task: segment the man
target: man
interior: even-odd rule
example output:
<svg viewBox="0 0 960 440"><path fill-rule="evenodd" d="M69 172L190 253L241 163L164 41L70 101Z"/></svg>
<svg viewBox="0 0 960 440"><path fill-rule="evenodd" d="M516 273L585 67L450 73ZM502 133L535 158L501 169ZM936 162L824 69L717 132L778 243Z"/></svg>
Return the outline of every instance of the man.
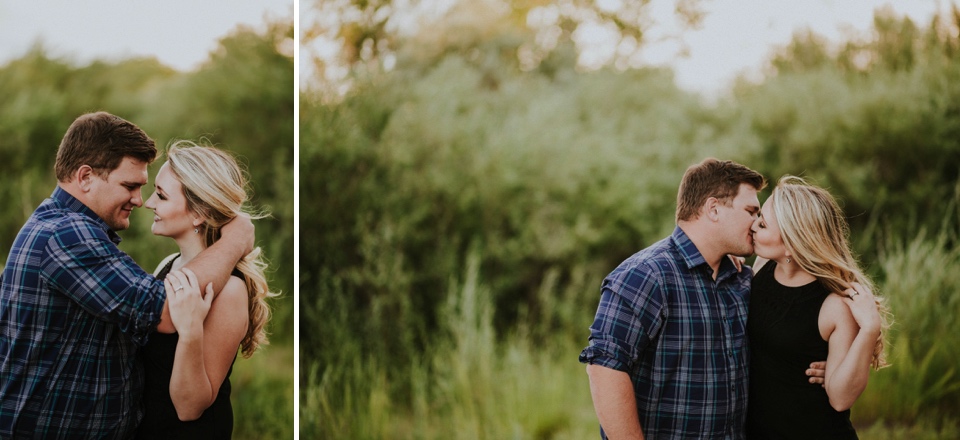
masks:
<svg viewBox="0 0 960 440"><path fill-rule="evenodd" d="M128 228L131 210L142 205L141 187L147 183L147 168L157 155L155 144L138 126L104 111L80 116L69 127L59 147L55 167L58 183L50 198L44 200L21 229L12 246L0 283L0 438L34 438L41 439L86 438L121 439L131 437L141 417L142 368L136 361L136 351L159 326L166 311L164 284L143 271L130 257L116 247L120 240L116 232ZM223 230L223 238L186 265L196 274L202 286L212 282L216 292L225 284L234 265L253 248L253 226L248 218L230 223ZM162 323L166 332L173 332L168 316Z"/></svg>
<svg viewBox="0 0 960 440"><path fill-rule="evenodd" d="M587 364L592 396L604 439L699 438L743 439L748 387L748 358L746 324L752 270L740 271L726 255L749 256L753 251L751 225L761 209L757 194L767 184L762 175L740 164L710 158L688 168L679 187L675 230L670 236L628 258L603 280L599 307L591 330L590 345L581 352L580 361Z"/></svg>

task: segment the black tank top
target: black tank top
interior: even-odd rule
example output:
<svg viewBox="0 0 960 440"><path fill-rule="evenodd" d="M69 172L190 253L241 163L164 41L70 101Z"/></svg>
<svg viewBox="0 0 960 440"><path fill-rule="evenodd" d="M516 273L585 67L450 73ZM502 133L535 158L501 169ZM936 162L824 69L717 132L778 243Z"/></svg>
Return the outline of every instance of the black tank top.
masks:
<svg viewBox="0 0 960 440"><path fill-rule="evenodd" d="M805 372L811 362L827 360L828 343L822 339L818 325L819 312L824 301L830 293L818 280L799 287L782 286L774 277L775 261L770 261L753 277L747 325L751 354L747 426L747 439L858 439L850 420L850 411L837 412L830 405L825 389L820 384L810 384Z"/></svg>
<svg viewBox="0 0 960 440"><path fill-rule="evenodd" d="M231 386L229 378L232 372L233 362L220 388L215 402L205 410L199 419L185 422L179 420L169 392L170 382L178 338L178 334L164 334L155 331L149 338L148 343L138 352L145 369L145 386L143 394L144 417L137 431L136 439L190 439L207 440L230 439L232 435L233 421L232 407L230 400ZM157 274L157 279L163 279L171 270L175 257ZM242 273L235 269L232 274L243 279Z"/></svg>

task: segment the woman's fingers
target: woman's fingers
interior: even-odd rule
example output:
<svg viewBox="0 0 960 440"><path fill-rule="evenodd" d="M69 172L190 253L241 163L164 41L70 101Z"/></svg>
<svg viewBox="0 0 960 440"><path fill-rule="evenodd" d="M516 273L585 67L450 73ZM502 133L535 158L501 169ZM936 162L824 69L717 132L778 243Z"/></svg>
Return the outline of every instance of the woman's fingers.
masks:
<svg viewBox="0 0 960 440"><path fill-rule="evenodd" d="M194 272L188 268L184 267L181 271L191 286L195 286L199 287L199 283L196 276Z"/></svg>
<svg viewBox="0 0 960 440"><path fill-rule="evenodd" d="M194 293L200 296L201 290L198 280L194 272L187 268L179 270L170 271L165 279L165 282L170 281L176 294L185 293Z"/></svg>
<svg viewBox="0 0 960 440"><path fill-rule="evenodd" d="M861 284L856 282L851 282L851 289L856 290L857 294L862 295L865 297L874 298L871 290L865 286Z"/></svg>
<svg viewBox="0 0 960 440"><path fill-rule="evenodd" d="M175 296L177 292L178 293L175 289L170 277L165 277L163 281L165 289L166 292L168 297Z"/></svg>
<svg viewBox="0 0 960 440"><path fill-rule="evenodd" d="M189 281L185 275L179 270L176 270L169 272L166 278L167 279L173 278L172 282L177 293L181 293L180 290L185 289L190 286Z"/></svg>
<svg viewBox="0 0 960 440"><path fill-rule="evenodd" d="M215 296L212 281L206 285L205 294L203 297L203 301L208 309L212 304L213 300Z"/></svg>
<svg viewBox="0 0 960 440"><path fill-rule="evenodd" d="M174 293L168 295L171 316L174 326L181 335L192 334L197 331L202 331L202 325L214 299L212 283L208 283L205 289L208 295L202 294L196 274L188 269L184 268L179 270L170 271L164 281L166 289Z"/></svg>
<svg viewBox="0 0 960 440"><path fill-rule="evenodd" d="M862 285L854 282L849 289L844 290L845 297L841 299L848 307L856 323L863 329L880 329L880 319L875 297L869 289Z"/></svg>

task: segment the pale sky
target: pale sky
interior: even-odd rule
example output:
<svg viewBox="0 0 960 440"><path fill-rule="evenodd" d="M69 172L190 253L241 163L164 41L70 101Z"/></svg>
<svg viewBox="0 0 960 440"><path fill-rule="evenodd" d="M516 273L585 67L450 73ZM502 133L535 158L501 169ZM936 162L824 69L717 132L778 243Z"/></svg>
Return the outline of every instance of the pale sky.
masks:
<svg viewBox="0 0 960 440"><path fill-rule="evenodd" d="M267 0L230 2L193 0L40 0L0 0L0 66L22 55L38 40L42 40L50 55L85 63L95 59L116 60L133 56L155 56L164 64L179 70L190 70L206 59L209 52L216 47L217 40L227 34L239 24L248 24L259 30L264 27L264 17L293 19L294 0Z"/></svg>
<svg viewBox="0 0 960 440"><path fill-rule="evenodd" d="M787 45L795 30L808 27L833 42L841 41L851 34L863 35L871 28L874 10L887 5L900 15L907 15L921 27L926 27L936 11L949 9L951 0L734 0L703 0L707 15L701 30L684 32L683 37L690 50L688 57L677 57L678 44L670 41L646 49L645 59L654 64L668 63L674 65L677 83L683 88L711 94L728 87L738 73L755 74L773 47ZM673 1L661 2L654 0L654 7L666 5L667 10L657 9L656 14L669 16ZM669 26L671 18L657 20ZM659 29L665 35L672 29Z"/></svg>
<svg viewBox="0 0 960 440"><path fill-rule="evenodd" d="M153 55L165 64L180 70L194 69L215 46L217 40L241 23L262 27L264 16L292 18L295 0L271 0L228 2L185 0L43 0L36 2L16 0L0 0L0 65L25 53L36 40L41 39L52 55L66 57L82 63L96 58L115 59L132 56ZM653 0L651 7L658 26L649 33L650 39L663 41L645 46L641 56L646 63L673 66L678 84L686 89L711 95L726 88L738 73L756 73L773 46L786 44L795 30L807 26L835 42L852 33L862 33L869 29L875 8L887 5L900 14L906 14L924 27L935 11L949 8L951 0L702 0L707 15L702 29L683 33L681 37L689 49L689 56L680 56L672 12L676 0Z"/></svg>

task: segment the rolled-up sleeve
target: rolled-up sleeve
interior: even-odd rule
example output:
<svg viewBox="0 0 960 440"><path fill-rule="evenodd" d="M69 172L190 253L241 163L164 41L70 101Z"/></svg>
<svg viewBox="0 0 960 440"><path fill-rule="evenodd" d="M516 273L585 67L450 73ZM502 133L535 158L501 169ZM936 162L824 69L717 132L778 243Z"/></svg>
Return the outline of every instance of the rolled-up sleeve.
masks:
<svg viewBox="0 0 960 440"><path fill-rule="evenodd" d="M594 321L590 328L589 345L581 352L579 359L580 363L599 365L619 371L629 372L633 367L641 352L660 331L662 326L664 305L662 288L657 274L641 266L613 272L602 282L601 297Z"/></svg>
<svg viewBox="0 0 960 440"><path fill-rule="evenodd" d="M53 235L47 245L45 259L42 265L43 275L48 282L74 301L83 309L100 320L117 324L121 331L127 334L138 344L144 344L148 336L160 322L166 295L162 283L139 267L130 256L119 250L104 232L93 229L66 228Z"/></svg>

